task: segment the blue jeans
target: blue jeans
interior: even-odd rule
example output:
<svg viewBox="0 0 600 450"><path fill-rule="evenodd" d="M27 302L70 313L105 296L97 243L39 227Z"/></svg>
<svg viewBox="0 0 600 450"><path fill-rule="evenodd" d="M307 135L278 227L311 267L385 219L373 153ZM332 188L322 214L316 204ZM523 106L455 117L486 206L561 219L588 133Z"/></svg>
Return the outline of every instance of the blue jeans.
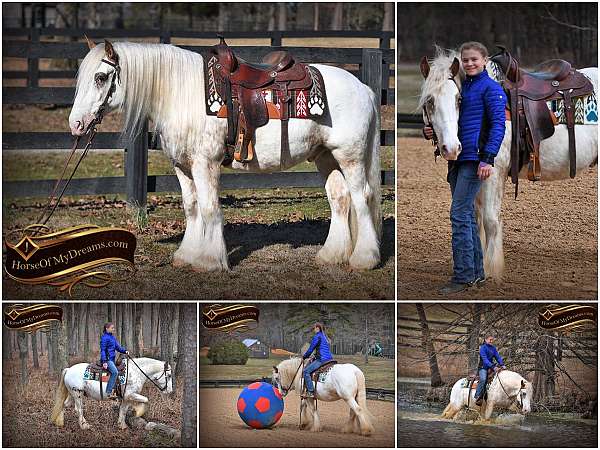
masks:
<svg viewBox="0 0 600 450"><path fill-rule="evenodd" d="M452 201L450 213L450 217L452 228L452 247L454 267L452 281L458 283L469 283L480 277L484 278L483 255L475 213L475 199L481 186L477 173L479 161L461 161L452 163L449 167L447 180L450 185L452 196Z"/></svg>
<svg viewBox="0 0 600 450"><path fill-rule="evenodd" d="M314 386L311 377L311 373L318 369L318 368L322 366L322 362L318 360L314 361L304 368L303 373L304 378L306 387L309 392L314 392Z"/></svg>
<svg viewBox="0 0 600 450"><path fill-rule="evenodd" d="M107 384L106 389L106 394L109 395L112 391L116 383L118 374L118 370L114 362L112 361L108 361L107 365L110 373L110 377Z"/></svg>
<svg viewBox="0 0 600 450"><path fill-rule="evenodd" d="M475 394L475 398L478 399L482 396L487 379L487 369L479 369L479 381L476 390Z"/></svg>

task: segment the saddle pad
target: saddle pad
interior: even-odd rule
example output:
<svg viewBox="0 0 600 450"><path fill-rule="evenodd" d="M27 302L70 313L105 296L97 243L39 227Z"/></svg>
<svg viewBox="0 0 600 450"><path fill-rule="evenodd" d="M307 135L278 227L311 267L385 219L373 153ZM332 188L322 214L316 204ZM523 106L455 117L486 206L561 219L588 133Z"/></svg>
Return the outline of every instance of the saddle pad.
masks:
<svg viewBox="0 0 600 450"><path fill-rule="evenodd" d="M575 123L579 125L598 124L598 111L596 95L592 94L587 96L572 98L575 106ZM559 124L566 124L566 116L564 113L564 100L559 99L557 100L552 100L547 102L549 109L553 112L557 119Z"/></svg>
<svg viewBox="0 0 600 450"><path fill-rule="evenodd" d="M313 83L309 89L296 90L296 89L288 91L292 96L291 106L289 114L289 118L313 119L313 120L326 115L327 109L327 101L324 82L321 74L316 68L309 66L308 69ZM205 91L206 111L207 115L216 116L225 104L225 99L222 98L219 92L219 79L216 75L215 65L217 58L213 56L205 62ZM281 108L280 97L281 93L275 89L266 88L261 91L267 102L273 103L279 111Z"/></svg>
<svg viewBox="0 0 600 450"><path fill-rule="evenodd" d="M334 366L335 365L331 365L331 366L322 372L321 371L318 375L318 382L321 383L325 382L331 370Z"/></svg>
<svg viewBox="0 0 600 450"><path fill-rule="evenodd" d="M91 371L89 365L84 372L83 379L89 381L100 381L100 373ZM118 376L118 380L117 381L121 384L125 384L126 377L124 372L120 372ZM102 371L102 379L103 383L108 382L109 376L110 378L110 373L106 371Z"/></svg>

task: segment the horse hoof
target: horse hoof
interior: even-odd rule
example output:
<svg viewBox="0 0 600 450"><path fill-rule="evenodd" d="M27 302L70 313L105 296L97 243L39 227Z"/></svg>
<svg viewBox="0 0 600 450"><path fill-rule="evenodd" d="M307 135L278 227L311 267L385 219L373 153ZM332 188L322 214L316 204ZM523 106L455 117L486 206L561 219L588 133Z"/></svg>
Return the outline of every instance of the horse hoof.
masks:
<svg viewBox="0 0 600 450"><path fill-rule="evenodd" d="M81 425L81 429L84 430L89 430L91 428L89 424L86 422L82 424Z"/></svg>
<svg viewBox="0 0 600 450"><path fill-rule="evenodd" d="M216 260L209 260L201 264L192 264L192 271L199 273L203 273L223 271L228 271L229 267L225 264L223 264Z"/></svg>
<svg viewBox="0 0 600 450"><path fill-rule="evenodd" d="M380 263L380 259L379 255L374 252L370 254L359 254L355 251L351 257L349 261L351 268L358 270L369 270L373 269Z"/></svg>
<svg viewBox="0 0 600 450"><path fill-rule="evenodd" d="M184 259L174 257L172 262L172 266L175 268L179 268L184 267L188 265L188 263L183 260Z"/></svg>

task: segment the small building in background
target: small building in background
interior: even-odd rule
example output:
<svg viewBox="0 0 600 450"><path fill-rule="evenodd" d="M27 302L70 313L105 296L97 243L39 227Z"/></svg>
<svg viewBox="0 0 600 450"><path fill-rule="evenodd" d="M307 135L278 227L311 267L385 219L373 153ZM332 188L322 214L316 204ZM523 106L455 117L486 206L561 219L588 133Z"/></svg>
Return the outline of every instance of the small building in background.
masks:
<svg viewBox="0 0 600 450"><path fill-rule="evenodd" d="M250 358L263 358L265 359L269 358L270 350L268 346L257 339L248 338L241 341L248 349Z"/></svg>

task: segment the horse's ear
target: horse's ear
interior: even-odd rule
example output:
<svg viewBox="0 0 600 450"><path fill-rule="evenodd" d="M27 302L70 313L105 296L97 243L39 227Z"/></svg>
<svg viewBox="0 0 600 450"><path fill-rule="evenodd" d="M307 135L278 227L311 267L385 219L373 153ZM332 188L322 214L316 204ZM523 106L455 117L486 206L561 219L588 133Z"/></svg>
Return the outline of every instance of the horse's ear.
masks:
<svg viewBox="0 0 600 450"><path fill-rule="evenodd" d="M450 69L452 77L453 78L457 75L460 67L460 61L455 57L451 66Z"/></svg>
<svg viewBox="0 0 600 450"><path fill-rule="evenodd" d="M425 79L428 77L430 70L430 66L426 56L423 56L420 62L420 69L422 74Z"/></svg>
<svg viewBox="0 0 600 450"><path fill-rule="evenodd" d="M117 62L118 62L118 56L111 42L105 39L105 53L107 58L112 61Z"/></svg>
<svg viewBox="0 0 600 450"><path fill-rule="evenodd" d="M89 50L92 50L96 45L96 43L90 40L87 36L88 35L84 35L86 42L89 48Z"/></svg>
<svg viewBox="0 0 600 450"><path fill-rule="evenodd" d="M277 373L278 373L278 368L275 366L273 366L274 372Z"/></svg>

